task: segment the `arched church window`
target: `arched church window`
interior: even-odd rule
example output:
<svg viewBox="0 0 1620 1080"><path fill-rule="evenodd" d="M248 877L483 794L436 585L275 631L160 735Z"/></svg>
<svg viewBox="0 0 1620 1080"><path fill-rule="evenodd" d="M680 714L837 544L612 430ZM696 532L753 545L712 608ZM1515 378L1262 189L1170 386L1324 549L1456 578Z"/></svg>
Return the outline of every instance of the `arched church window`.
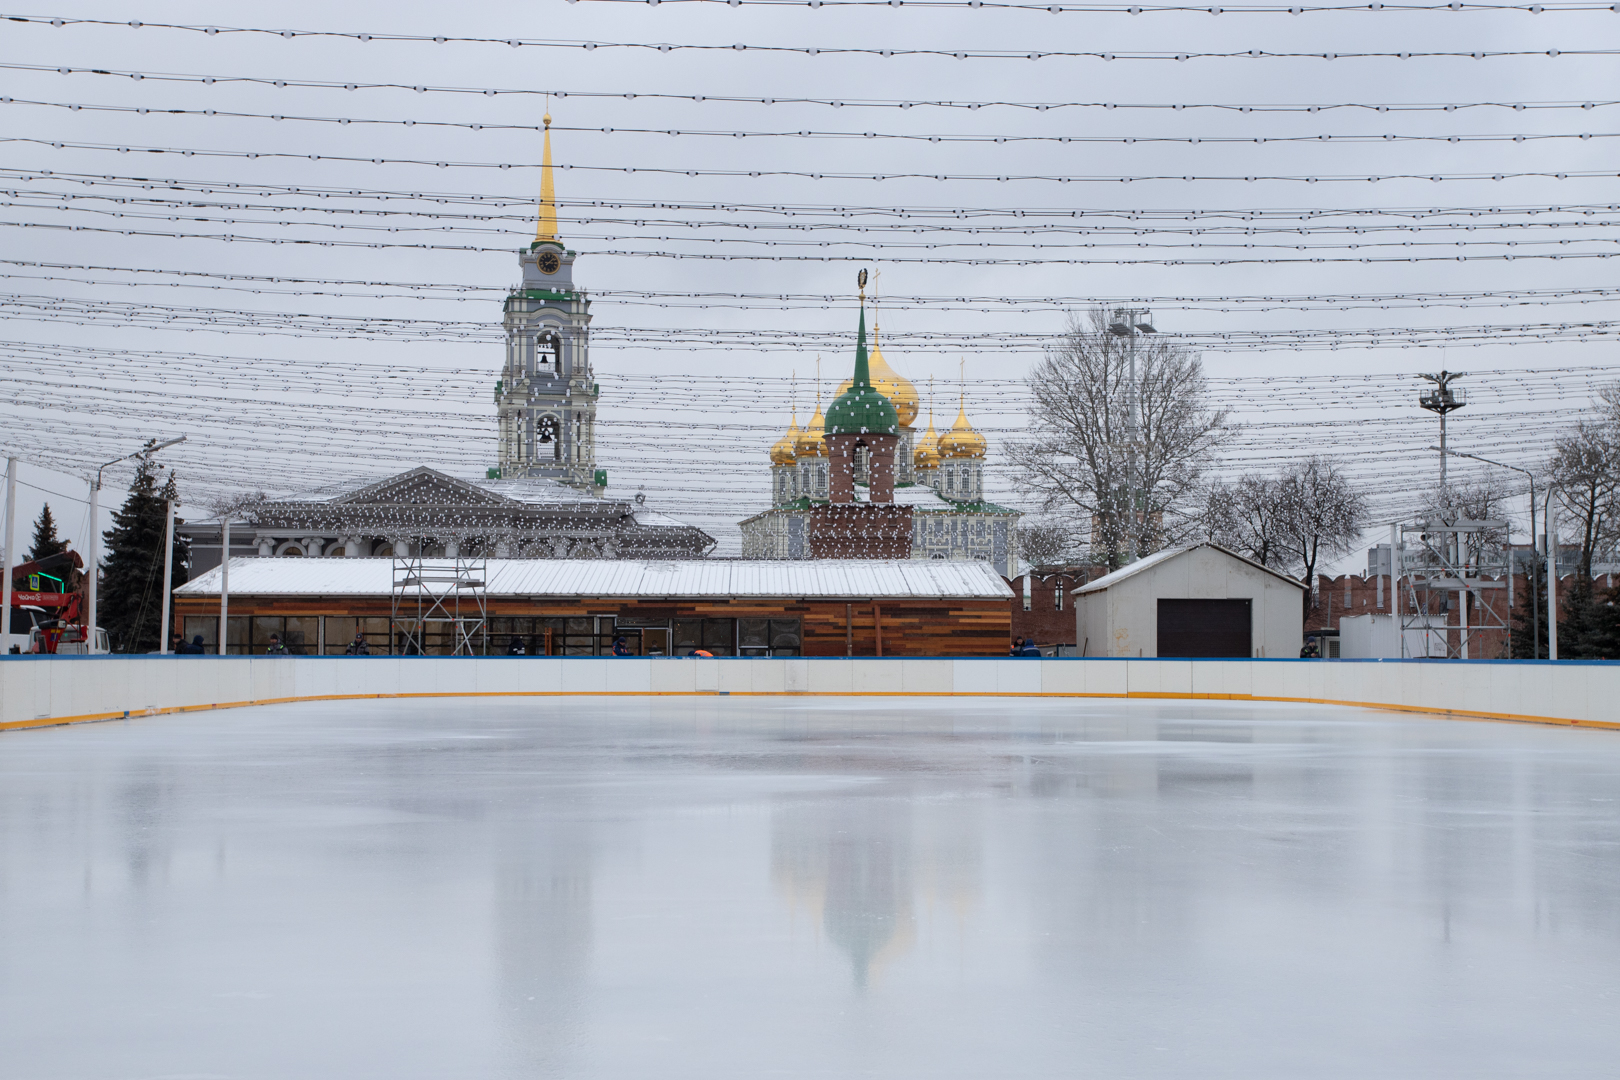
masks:
<svg viewBox="0 0 1620 1080"><path fill-rule="evenodd" d="M553 373L560 372L561 364L562 340L560 334L552 330L544 330L537 336L537 364L550 367Z"/></svg>

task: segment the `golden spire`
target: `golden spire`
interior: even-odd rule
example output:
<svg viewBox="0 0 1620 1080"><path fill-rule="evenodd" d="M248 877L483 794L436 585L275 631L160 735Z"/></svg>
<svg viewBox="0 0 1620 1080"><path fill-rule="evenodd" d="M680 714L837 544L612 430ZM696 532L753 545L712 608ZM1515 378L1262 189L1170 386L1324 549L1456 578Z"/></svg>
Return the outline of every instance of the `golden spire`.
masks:
<svg viewBox="0 0 1620 1080"><path fill-rule="evenodd" d="M771 447L770 458L773 465L792 465L797 457L797 445L802 433L797 423L796 406L792 412L792 420L789 428L779 440Z"/></svg>
<svg viewBox="0 0 1620 1080"><path fill-rule="evenodd" d="M933 379L931 375L930 379L929 418L928 426L914 452L914 466L919 469L934 469L940 465L939 438L935 430L933 419Z"/></svg>
<svg viewBox="0 0 1620 1080"><path fill-rule="evenodd" d="M965 358L962 362L963 372L959 403L959 414L951 429L939 438L938 449L942 458L984 458L987 446L984 436L975 430L965 415Z"/></svg>
<svg viewBox="0 0 1620 1080"><path fill-rule="evenodd" d="M799 435L795 447L796 457L827 457L827 450L824 442L825 426L825 418L821 407L820 378L820 358L818 354L817 359L817 387L815 411L810 421Z"/></svg>
<svg viewBox="0 0 1620 1080"><path fill-rule="evenodd" d="M543 242L559 243L550 134L549 129L552 118L548 112L543 116L544 136L540 200L536 243Z"/></svg>
<svg viewBox="0 0 1620 1080"><path fill-rule="evenodd" d="M796 457L797 442L802 433L797 423L796 398L796 372L793 377L793 388L790 392L792 404L791 422L789 428L779 440L771 447L770 456L773 465L792 465Z"/></svg>

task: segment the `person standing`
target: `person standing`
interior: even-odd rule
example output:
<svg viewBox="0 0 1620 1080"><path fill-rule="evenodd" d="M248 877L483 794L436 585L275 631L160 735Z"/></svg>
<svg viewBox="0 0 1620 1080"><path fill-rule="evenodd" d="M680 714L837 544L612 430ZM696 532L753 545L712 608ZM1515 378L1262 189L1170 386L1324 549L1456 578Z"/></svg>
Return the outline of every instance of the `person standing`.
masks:
<svg viewBox="0 0 1620 1080"><path fill-rule="evenodd" d="M288 649L281 641L279 634L272 633L270 639L270 643L266 650L266 655L288 655Z"/></svg>
<svg viewBox="0 0 1620 1080"><path fill-rule="evenodd" d="M357 629L354 639L346 646L345 655L354 656L369 656L371 652L363 631Z"/></svg>

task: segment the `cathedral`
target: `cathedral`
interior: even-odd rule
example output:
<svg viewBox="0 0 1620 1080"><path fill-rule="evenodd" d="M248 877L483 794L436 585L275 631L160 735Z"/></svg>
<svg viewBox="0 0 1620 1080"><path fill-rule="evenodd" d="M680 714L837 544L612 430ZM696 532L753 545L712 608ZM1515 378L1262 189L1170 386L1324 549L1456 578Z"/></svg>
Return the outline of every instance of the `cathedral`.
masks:
<svg viewBox="0 0 1620 1080"><path fill-rule="evenodd" d="M464 480L422 466L381 480L359 479L244 506L230 517L230 555L270 557L344 557L650 558L699 559L711 551L716 541L700 529L647 508L644 494L622 499L604 497L607 473L596 466L594 425L599 392L589 360L589 299L574 282L575 255L559 239L548 114L543 149L540 207L535 241L518 253L522 277L504 300L505 357L494 391L498 430L498 461L482 479ZM180 525L179 530L192 544L194 575L219 564L224 531L221 517Z"/></svg>
<svg viewBox="0 0 1620 1080"><path fill-rule="evenodd" d="M787 432L769 448L772 507L740 522L744 559L804 559L830 557L977 560L991 563L1004 577L1019 574L1017 532L1020 512L985 501L983 474L988 443L967 418L964 389L955 421L942 435L936 431L931 406L927 426L920 436L915 429L921 406L915 386L892 368L882 354L875 323L871 353L866 350L863 297L855 374L838 387L833 404L824 415L818 391L814 415L802 429L794 411ZM837 509L841 503L894 508L887 516L871 516L858 527L845 525L841 545L831 542L830 522L852 511ZM844 463L835 460L839 434L860 435ZM838 412L858 406L864 409L862 424L839 423ZM893 411L892 429L888 416L858 390L867 388ZM851 499L839 498L841 473L851 480Z"/></svg>

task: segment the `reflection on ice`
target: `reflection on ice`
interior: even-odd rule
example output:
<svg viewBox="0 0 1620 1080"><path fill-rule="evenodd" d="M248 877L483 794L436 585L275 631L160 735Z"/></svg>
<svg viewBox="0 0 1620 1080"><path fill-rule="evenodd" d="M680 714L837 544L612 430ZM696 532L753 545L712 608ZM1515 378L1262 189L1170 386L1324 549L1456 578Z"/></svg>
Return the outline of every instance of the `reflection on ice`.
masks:
<svg viewBox="0 0 1620 1080"><path fill-rule="evenodd" d="M0 1073L32 1077L226 1075L246 1077L981 1076L1295 1077L1597 1075L1620 1051L1611 995L1620 978L1620 932L1613 901L1620 870L1620 737L1605 733L1449 722L1293 706L1047 701L634 700L360 702L262 708L4 735L0 748Z"/></svg>

